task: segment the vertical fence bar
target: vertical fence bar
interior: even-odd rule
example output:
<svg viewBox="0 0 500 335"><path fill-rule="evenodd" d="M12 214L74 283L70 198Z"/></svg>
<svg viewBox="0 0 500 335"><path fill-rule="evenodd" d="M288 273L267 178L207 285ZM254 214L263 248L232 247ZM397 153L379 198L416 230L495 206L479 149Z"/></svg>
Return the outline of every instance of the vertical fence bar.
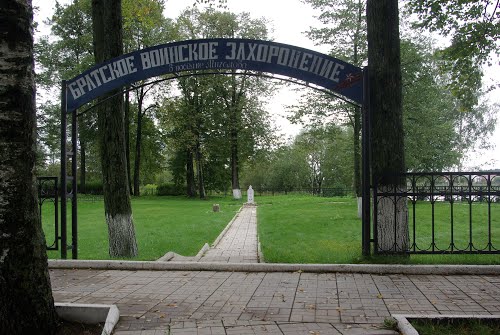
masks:
<svg viewBox="0 0 500 335"><path fill-rule="evenodd" d="M432 238L432 242L431 244L433 253L435 250L435 202L434 194L435 192L435 181L434 176L431 176L431 212Z"/></svg>
<svg viewBox="0 0 500 335"><path fill-rule="evenodd" d="M374 252L378 254L378 230L377 225L378 227L378 217L377 213L378 209L378 178L377 176L373 176L373 225L374 247Z"/></svg>
<svg viewBox="0 0 500 335"><path fill-rule="evenodd" d="M469 200L469 249L472 253L473 247L473 238L472 219L472 174L468 174Z"/></svg>
<svg viewBox="0 0 500 335"><path fill-rule="evenodd" d="M450 221L451 227L450 231L451 235L450 237L451 239L450 246L451 252L453 252L455 247L454 240L454 182L453 175L450 174L450 193L451 197L450 208Z"/></svg>
<svg viewBox="0 0 500 335"><path fill-rule="evenodd" d="M394 198L393 202L394 204L394 242L393 246L395 254L397 251L398 253L398 248L397 240L398 242L397 235L397 231L398 219L397 215L398 209L398 198L400 198L396 195L398 192L397 186L396 184L398 183L395 183L391 186L393 187Z"/></svg>
<svg viewBox="0 0 500 335"><path fill-rule="evenodd" d="M370 165L371 160L370 155L370 145L371 141L370 136L370 129L371 125L370 116L369 82L368 77L369 74L368 67L363 68L363 96L364 94L362 113L362 255L367 256L371 255L370 244L370 238L371 234L370 230L371 226L370 209Z"/></svg>
<svg viewBox="0 0 500 335"><path fill-rule="evenodd" d="M492 252L492 245L491 216L491 192L492 194L491 186L492 182L491 180L492 175L488 174L487 184L488 200L488 251Z"/></svg>
<svg viewBox="0 0 500 335"><path fill-rule="evenodd" d="M55 177L54 198L54 205L55 225L55 237L56 235L55 243L55 247L57 251L59 247L59 207L58 200L59 202L58 181L58 177Z"/></svg>
<svg viewBox="0 0 500 335"><path fill-rule="evenodd" d="M67 107L66 96L67 92L66 85L66 81L64 80L62 81L61 96L61 182L60 186L61 192L61 258L66 260L67 256L67 189L66 185L67 181L67 173L66 169L67 153L66 143L67 135Z"/></svg>
<svg viewBox="0 0 500 335"><path fill-rule="evenodd" d="M416 249L416 203L419 197L415 195L418 194L416 182L415 177L415 175L412 175L412 189L413 193L412 202L412 208L413 212L412 215L412 220L413 228L412 226L413 232L413 250L415 253Z"/></svg>
<svg viewBox="0 0 500 335"><path fill-rule="evenodd" d="M73 152L72 161L72 224L72 259L78 259L78 247L77 212L77 150L77 111L73 109L72 114L72 154Z"/></svg>

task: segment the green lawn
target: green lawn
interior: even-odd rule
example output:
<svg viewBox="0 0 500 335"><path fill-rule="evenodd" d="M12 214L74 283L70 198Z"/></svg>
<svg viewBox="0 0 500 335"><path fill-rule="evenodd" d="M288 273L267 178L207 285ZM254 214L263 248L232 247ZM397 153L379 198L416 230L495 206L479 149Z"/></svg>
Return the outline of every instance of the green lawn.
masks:
<svg viewBox="0 0 500 335"><path fill-rule="evenodd" d="M272 263L375 263L448 264L500 264L500 255L413 255L409 257L378 257L363 258L361 254L361 222L357 215L356 199L349 197L324 198L303 195L257 196L258 210L258 231L265 261ZM170 250L186 256L194 256L206 242L212 243L243 203L220 197L205 201L180 197L150 197L133 198L132 203L140 260L156 260ZM93 202L80 200L79 205L79 259L108 259L108 241L102 199ZM451 234L450 225L451 207L446 203L436 203L434 211L436 231L435 242L439 248L447 248ZM416 209L418 226L415 236L419 246L428 247L431 242L431 205L427 202L419 202ZM454 237L458 248L466 248L469 238L469 209L467 205L456 203L453 215L455 224ZM474 244L484 248L485 242L484 236L488 229L486 204L475 203L473 209L473 229L472 233ZM500 246L500 204L496 203L491 206L493 241L494 246ZM50 245L53 240L52 220L53 208L48 203L44 208L44 230ZM212 212L212 203L221 204L221 213ZM58 258L61 251L49 251L49 258ZM71 225L68 219L68 243L71 243ZM410 205L409 217L414 214ZM413 240L413 232L410 226L410 235Z"/></svg>
<svg viewBox="0 0 500 335"><path fill-rule="evenodd" d="M242 204L228 199L217 198L204 201L179 197L143 197L132 199L133 214L139 251L138 260L156 260L170 250L186 256L195 256L205 243L212 243L239 209ZM79 259L109 259L108 246L107 228L104 218L104 207L102 199L95 201L85 201L81 200L78 205L78 229ZM43 208L44 229L48 243L51 244L53 240L53 206L48 202ZM68 244L71 244L71 221L68 213ZM60 258L60 251L48 251L49 258ZM212 211L212 203L220 203L221 211L216 213ZM72 258L69 250L67 258Z"/></svg>
<svg viewBox="0 0 500 335"><path fill-rule="evenodd" d="M411 321L412 326L417 330L420 335L432 335L436 334L445 335L496 335L500 334L500 320L489 320L485 319L481 320L475 319L448 319L438 320L416 319Z"/></svg>
<svg viewBox="0 0 500 335"><path fill-rule="evenodd" d="M361 257L361 223L357 216L356 200L352 198L323 198L303 196L289 196L287 197L263 197L258 200L259 237L266 262L305 263L370 263L477 264L500 264L500 255L413 255L409 258L405 257L372 257L368 259ZM450 223L451 212L450 205L446 203L436 203L434 211L435 223L435 243L444 250L449 244L451 234ZM415 234L418 245L426 249L432 243L431 205L427 202L417 203L416 212L417 229ZM469 243L469 206L456 203L454 207L454 239L457 247L464 249ZM487 206L483 203L473 203L473 227L472 234L474 244L482 248L486 245L487 219ZM500 204L496 203L491 205L493 245L500 247ZM409 218L413 216L413 209L410 205ZM410 226L410 235L413 240L413 231Z"/></svg>

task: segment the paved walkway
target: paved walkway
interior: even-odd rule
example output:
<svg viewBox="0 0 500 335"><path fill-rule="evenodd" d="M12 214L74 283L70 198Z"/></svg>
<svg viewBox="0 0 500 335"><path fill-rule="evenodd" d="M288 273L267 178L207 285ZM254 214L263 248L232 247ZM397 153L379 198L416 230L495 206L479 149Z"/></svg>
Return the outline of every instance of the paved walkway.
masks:
<svg viewBox="0 0 500 335"><path fill-rule="evenodd" d="M185 257L180 255L176 255L168 261L180 261L184 262L188 261L207 262L240 263L259 263L258 248L256 207L244 205L239 211L228 226L217 239L217 242L199 257Z"/></svg>
<svg viewBox="0 0 500 335"><path fill-rule="evenodd" d="M137 334L307 334L397 334L392 331L381 329L384 319L392 314L500 314L500 276L382 275L337 273L316 274L310 273L256 273L200 271L141 271L50 269L54 297L57 302L97 303L116 304L120 311L120 320L115 331L116 335Z"/></svg>
<svg viewBox="0 0 500 335"><path fill-rule="evenodd" d="M244 262L251 263L247 268L259 266L257 252L256 207L244 207L215 245L201 257L193 257L187 263L165 262L128 262L138 269L152 268L156 270L121 270L87 269L98 267L98 263L68 261L67 269L50 269L54 297L57 302L116 304L120 311L120 319L114 333L118 335L141 334L204 334L237 335L249 334L306 335L330 334L339 335L396 335L396 332L382 328L384 319L394 314L500 314L500 276L490 275L390 275L351 273L263 272L234 272L245 267ZM169 265L192 270L164 270ZM212 271L223 263L227 271ZM52 261L53 268L67 261ZM114 265L123 266L119 260Z"/></svg>
<svg viewBox="0 0 500 335"><path fill-rule="evenodd" d="M256 206L243 206L240 211L234 219L231 225L219 242L205 253L200 260L202 262L217 262L240 263L255 263L259 262L258 255L257 226Z"/></svg>

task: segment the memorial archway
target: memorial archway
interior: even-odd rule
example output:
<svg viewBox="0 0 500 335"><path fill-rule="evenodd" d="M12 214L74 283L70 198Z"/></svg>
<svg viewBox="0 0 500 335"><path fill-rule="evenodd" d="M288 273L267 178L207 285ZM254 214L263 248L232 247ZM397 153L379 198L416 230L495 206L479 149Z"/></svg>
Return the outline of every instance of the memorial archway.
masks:
<svg viewBox="0 0 500 335"><path fill-rule="evenodd" d="M164 80L174 79L186 75L180 73L188 71L199 71L203 74L223 73L212 71L237 70L239 74L255 75L259 73L270 73L294 79L305 85L326 91L355 105L363 106L363 131L362 142L363 166L362 171L363 193L363 253L369 252L370 227L369 176L369 111L366 91L367 87L367 71L338 59L315 51L276 42L245 39L200 39L182 41L159 45L129 53L94 66L70 80L62 82L61 117L61 185L67 185L68 180L72 181L71 193L61 192L61 256L66 259L67 247L67 231L66 206L68 197L72 200L72 258L77 259L77 183L76 179L77 165L77 109L89 102L113 90L125 87L132 83L154 77L168 75ZM72 118L71 136L72 148L69 152L66 147L67 133L67 118L70 114ZM70 157L72 163L71 176L67 175L67 162Z"/></svg>

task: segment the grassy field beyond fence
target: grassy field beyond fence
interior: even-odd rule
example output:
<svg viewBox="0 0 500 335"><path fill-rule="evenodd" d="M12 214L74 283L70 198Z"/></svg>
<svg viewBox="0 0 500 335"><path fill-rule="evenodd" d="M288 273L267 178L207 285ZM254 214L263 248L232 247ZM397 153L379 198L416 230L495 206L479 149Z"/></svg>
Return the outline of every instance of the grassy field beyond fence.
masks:
<svg viewBox="0 0 500 335"><path fill-rule="evenodd" d="M259 204L258 210L259 236L266 262L305 263L383 263L444 264L500 264L500 255L412 255L408 257L378 257L363 258L361 254L361 222L357 215L356 198L346 197L324 198L301 196L290 196L288 197L263 197L257 200ZM431 207L429 202L418 202L416 209L416 239L419 246L427 249L432 241L432 233ZM444 250L449 244L451 234L450 221L450 203L443 202L435 204L435 244ZM487 242L488 222L488 209L486 203L474 203L472 211L472 233L473 241L478 248L484 248ZM469 223L469 206L464 203L456 203L454 207L454 241L457 247L462 249L466 248L470 238ZM494 202L491 206L491 217L492 241L494 246L500 248L500 204ZM408 217L412 218L413 213L410 205ZM410 226L410 239L413 240L413 232Z"/></svg>
<svg viewBox="0 0 500 335"><path fill-rule="evenodd" d="M258 233L266 263L399 263L450 264L500 264L500 255L413 255L409 257L379 257L363 258L361 254L361 221L357 216L356 199L351 197L317 197L309 195L282 195L278 196L256 196L255 200L258 204ZM184 197L165 197L149 196L132 199L133 214L139 250L138 260L156 260L170 250L186 256L194 256L206 242L212 243L246 200L235 201L227 197L213 197L208 200L188 199ZM105 222L102 197L92 198L81 197L79 201L79 259L109 259L107 229ZM448 203L435 203L436 244L443 248L449 243L450 231L449 217L450 207ZM418 228L416 232L418 244L427 247L431 240L431 210L429 202L418 202L417 207ZM455 232L455 243L462 248L467 245L469 234L468 205L456 204L454 208ZM487 207L485 203L475 203L473 209L473 237L480 247L484 247L486 233L489 228L487 224ZM500 204L496 203L491 206L493 244L500 247ZM48 202L43 209L44 230L49 245L53 240L53 207ZM219 203L222 211L216 214L212 210L212 203ZM49 258L59 258L61 251L48 251ZM68 215L68 244L71 243L71 224ZM408 216L412 217L411 207Z"/></svg>

